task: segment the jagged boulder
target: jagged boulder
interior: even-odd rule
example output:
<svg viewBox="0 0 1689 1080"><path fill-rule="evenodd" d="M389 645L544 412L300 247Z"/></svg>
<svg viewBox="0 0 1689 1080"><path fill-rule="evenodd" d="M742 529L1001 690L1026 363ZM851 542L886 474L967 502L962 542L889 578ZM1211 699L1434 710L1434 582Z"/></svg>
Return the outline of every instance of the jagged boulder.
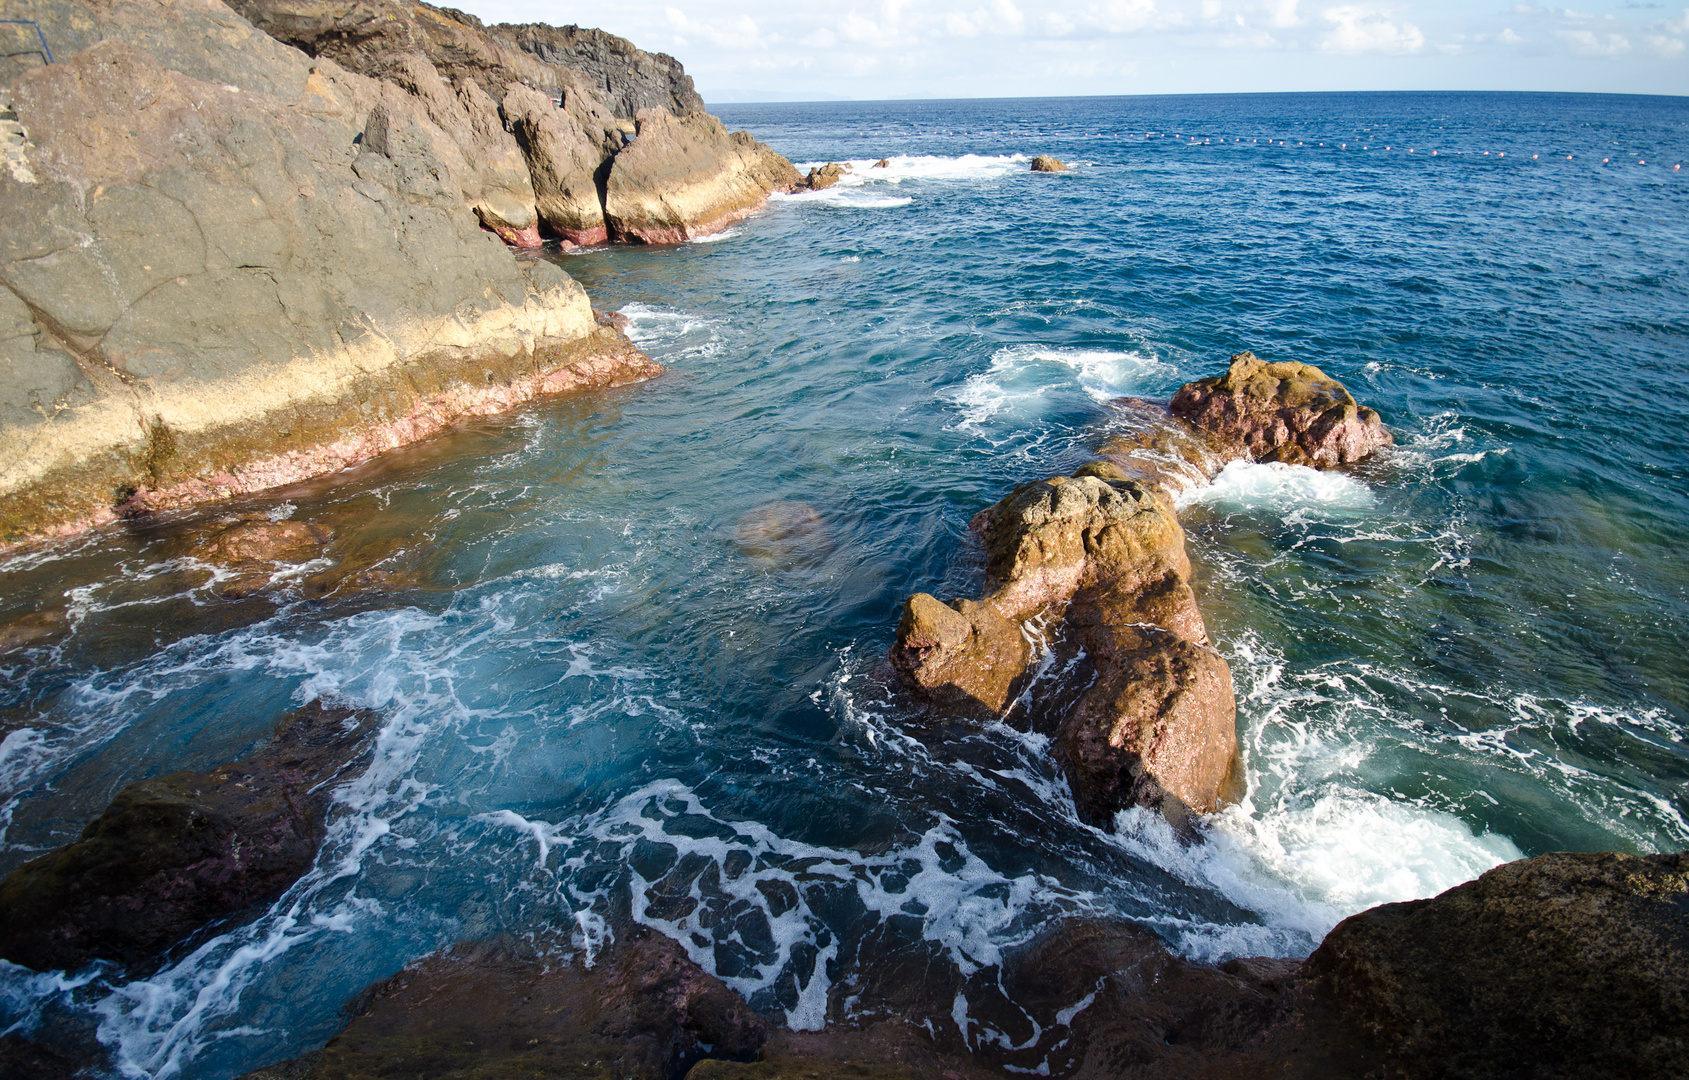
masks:
<svg viewBox="0 0 1689 1080"><path fill-rule="evenodd" d="M131 967L146 966L164 950L215 920L252 910L280 895L311 867L322 839L336 775L355 760L376 720L372 714L314 703L287 716L268 745L252 758L205 772L180 772L126 786L76 841L22 865L0 883L0 957L38 970L75 969L97 958Z"/></svg>
<svg viewBox="0 0 1689 1080"><path fill-rule="evenodd" d="M836 184L851 168L849 164L843 164L836 162L830 162L825 165L813 168L809 172L803 181L803 185L810 190L823 190Z"/></svg>
<svg viewBox="0 0 1689 1080"><path fill-rule="evenodd" d="M1459 1076L1553 1080L1600 1076L1658 1080L1689 1075L1689 853L1638 857L1615 853L1556 853L1509 863L1429 900L1383 905L1343 920L1326 938L1304 968L1325 1000L1413 1078Z"/></svg>
<svg viewBox="0 0 1689 1080"><path fill-rule="evenodd" d="M627 243L675 243L719 231L761 206L772 191L790 191L801 185L802 179L790 162L744 132L728 133L719 120L705 113L693 113L678 119L663 109L646 109L637 115L637 139L617 154L610 166L605 195L605 217L612 238Z"/></svg>
<svg viewBox="0 0 1689 1080"><path fill-rule="evenodd" d="M1209 643L1191 588L1183 533L1166 498L1107 463L1093 463L1076 474L1021 486L973 520L987 551L987 578L983 598L945 604L925 593L908 600L889 659L908 687L933 706L973 716L1002 716L1023 692L1032 653L1020 624L1037 616L1046 620L1068 647L1082 646L1095 681L1056 718L1056 743L1082 814L1102 820L1128 805L1154 806L1179 819L1189 810L1209 811L1236 794L1239 772L1234 700L1229 668Z"/></svg>
<svg viewBox="0 0 1689 1080"><path fill-rule="evenodd" d="M1329 468L1355 463L1394 441L1375 410L1359 405L1345 387L1315 366L1294 362L1265 363L1249 351L1232 356L1227 373L1183 385L1171 401L1170 411L1254 459Z"/></svg>
<svg viewBox="0 0 1689 1080"><path fill-rule="evenodd" d="M753 1059L768 1037L767 1025L732 990L694 964L674 941L641 929L594 958L545 955L519 940L495 939L463 944L426 957L365 991L348 1008L352 1021L325 1048L290 1062L250 1072L243 1080L317 1080L390 1075L397 1064L405 1075L472 1077L603 1077L662 1080L684 1075L688 1067L703 1057Z"/></svg>
<svg viewBox="0 0 1689 1080"><path fill-rule="evenodd" d="M1030 171L1049 173L1067 171L1069 167L1059 159L1049 155L1040 155L1031 160Z"/></svg>

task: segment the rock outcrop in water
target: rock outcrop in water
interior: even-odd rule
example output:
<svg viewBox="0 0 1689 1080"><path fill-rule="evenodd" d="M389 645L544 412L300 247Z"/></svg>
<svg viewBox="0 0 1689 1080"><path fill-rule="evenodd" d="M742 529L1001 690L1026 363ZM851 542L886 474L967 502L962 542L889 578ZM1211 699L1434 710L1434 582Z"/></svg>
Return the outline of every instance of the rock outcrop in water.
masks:
<svg viewBox="0 0 1689 1080"><path fill-rule="evenodd" d="M249 911L276 898L311 867L323 837L334 777L356 759L376 719L370 714L314 704L288 715L269 744L254 757L206 772L179 772L126 786L77 841L22 865L0 883L0 957L38 970L75 969L97 958L132 968L143 967L214 920Z"/></svg>
<svg viewBox="0 0 1689 1080"><path fill-rule="evenodd" d="M1061 160L1049 155L1039 155L1032 160L1030 170L1034 172L1054 173L1068 170L1068 166Z"/></svg>
<svg viewBox="0 0 1689 1080"><path fill-rule="evenodd" d="M1058 648L1082 648L1094 680L1075 702L1062 701L1058 692L1032 694L1027 708L1055 729L1057 746L1082 814L1099 820L1131 805L1158 806L1175 818L1190 810L1207 813L1234 794L1239 758L1230 669L1209 643L1190 588L1184 537L1168 499L1107 463L1095 463L1069 476L1023 485L972 522L987 548L987 579L982 599L945 604L924 592L908 600L889 659L915 694L941 709L984 717L1005 715L1027 687L1032 650L1021 624L1037 619Z"/></svg>
<svg viewBox="0 0 1689 1080"><path fill-rule="evenodd" d="M1394 441L1375 410L1359 405L1342 384L1314 366L1295 362L1266 363L1249 351L1233 356L1226 374L1186 384L1176 393L1170 405L1172 414L1187 420L1252 459L1327 468L1355 463Z"/></svg>

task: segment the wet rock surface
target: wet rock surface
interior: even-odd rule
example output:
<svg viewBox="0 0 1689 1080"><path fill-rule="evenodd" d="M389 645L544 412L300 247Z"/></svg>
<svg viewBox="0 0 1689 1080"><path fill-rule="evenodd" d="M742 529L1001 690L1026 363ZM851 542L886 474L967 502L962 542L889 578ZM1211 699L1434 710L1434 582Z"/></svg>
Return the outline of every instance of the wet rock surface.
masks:
<svg viewBox="0 0 1689 1080"><path fill-rule="evenodd" d="M1186 384L1173 396L1170 411L1235 448L1235 452L1258 461L1274 461L1324 468L1353 464L1394 441L1375 410L1359 405L1342 384L1314 366L1295 362L1266 363L1249 351L1232 356L1227 373Z"/></svg>
<svg viewBox="0 0 1689 1080"><path fill-rule="evenodd" d="M1030 170L1034 172L1054 172L1067 171L1069 167L1059 159L1049 155L1038 155L1031 161Z"/></svg>
<svg viewBox="0 0 1689 1080"><path fill-rule="evenodd" d="M587 1077L623 1080L670 1080L705 1056L753 1059L768 1038L767 1024L724 984L692 963L677 943L642 930L597 955L589 969L584 958L537 954L528 944L504 938L464 944L429 956L364 992L347 1010L354 1018L325 1048L296 1060L249 1073L245 1080L348 1080L383 1077L401 1078Z"/></svg>
<svg viewBox="0 0 1689 1080"><path fill-rule="evenodd" d="M1062 656L1083 649L1091 684L1075 700L1035 686L1026 707L1034 724L1051 727L1081 813L1099 821L1130 805L1156 806L1177 819L1190 810L1208 812L1236 794L1238 748L1230 670L1209 643L1191 588L1183 534L1167 498L1104 461L1064 477L1023 485L973 520L988 555L983 598L945 604L925 593L908 600L889 660L917 696L942 709L980 717L1004 716L1026 688L1033 651L1021 624L1037 618Z"/></svg>
<svg viewBox="0 0 1689 1080"><path fill-rule="evenodd" d="M1638 857L1620 854L1555 853L1503 865L1432 899L1376 907L1339 923L1310 958L1305 970L1338 1013L1366 1035L1410 1077L1678 1077L1689 1075L1689 853Z"/></svg>
<svg viewBox="0 0 1689 1080"><path fill-rule="evenodd" d="M126 786L75 842L24 864L0 883L0 957L39 970L74 970L98 958L132 969L145 969L169 949L217 920L250 912L276 898L311 867L324 834L336 776L356 761L377 720L373 714L315 702L285 717L270 743L252 757L206 772L179 772Z"/></svg>

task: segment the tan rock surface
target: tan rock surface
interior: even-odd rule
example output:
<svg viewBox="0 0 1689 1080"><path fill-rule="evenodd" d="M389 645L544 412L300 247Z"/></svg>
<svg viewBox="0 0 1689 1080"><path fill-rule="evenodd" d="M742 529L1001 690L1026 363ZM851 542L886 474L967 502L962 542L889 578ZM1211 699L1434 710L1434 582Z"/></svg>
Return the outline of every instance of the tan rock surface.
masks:
<svg viewBox="0 0 1689 1080"><path fill-rule="evenodd" d="M175 506L259 490L336 469L432 434L460 418L506 409L542 394L644 378L656 369L614 329L597 325L581 288L548 262L519 267L466 203L459 177L469 172L460 142L432 121L420 97L302 56L248 30L250 84L300 87L292 100L193 78L120 41L108 41L16 78L10 93L31 136L34 183L0 182L0 458L0 544L110 520L125 508ZM138 0L123 10L131 26L150 16L160 47L200 33L199 7Z"/></svg>
<svg viewBox="0 0 1689 1080"><path fill-rule="evenodd" d="M675 243L716 232L762 206L770 192L792 190L803 181L791 163L742 131L729 134L718 119L698 112L679 119L660 109L647 109L638 114L636 141L615 155L606 186L605 216L612 238L625 242Z"/></svg>

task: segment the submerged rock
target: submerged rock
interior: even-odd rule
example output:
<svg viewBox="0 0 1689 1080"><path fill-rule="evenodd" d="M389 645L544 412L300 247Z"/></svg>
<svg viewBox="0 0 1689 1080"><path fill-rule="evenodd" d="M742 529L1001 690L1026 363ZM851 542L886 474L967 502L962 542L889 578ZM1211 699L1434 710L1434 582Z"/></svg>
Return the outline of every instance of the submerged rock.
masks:
<svg viewBox="0 0 1689 1080"><path fill-rule="evenodd" d="M275 899L311 867L324 834L335 777L358 757L376 719L372 714L314 703L284 718L271 742L251 758L202 773L183 771L126 786L76 841L22 865L0 883L0 957L38 970L75 969L95 959L114 961L128 968L147 967L164 951L215 920L254 910Z"/></svg>
<svg viewBox="0 0 1689 1080"><path fill-rule="evenodd" d="M662 109L645 109L637 116L637 139L616 154L610 166L605 195L605 219L613 239L638 243L675 243L720 230L762 206L771 192L794 190L803 180L791 163L742 131L729 134L719 120L700 112L678 119Z"/></svg>
<svg viewBox="0 0 1689 1080"><path fill-rule="evenodd" d="M1295 362L1266 363L1249 351L1232 356L1228 373L1185 384L1172 398L1171 411L1255 459L1330 468L1354 463L1394 441L1374 410L1359 405L1343 385L1314 366Z"/></svg>
<svg viewBox="0 0 1689 1080"><path fill-rule="evenodd" d="M753 1059L768 1037L767 1025L726 985L694 964L676 942L645 930L630 940L613 944L588 966L581 958L543 956L517 940L495 939L456 946L420 960L393 977L370 987L347 1009L353 1019L326 1047L296 1060L249 1073L245 1080L325 1080L365 1076L488 1077L599 1077L617 1080L670 1080L703 1056Z"/></svg>
<svg viewBox="0 0 1689 1080"><path fill-rule="evenodd" d="M826 555L830 547L830 538L823 517L809 504L792 500L781 500L753 509L740 519L734 530L734 544L740 553L764 565L784 567L812 562Z"/></svg>
<svg viewBox="0 0 1689 1080"><path fill-rule="evenodd" d="M1069 167L1062 161L1052 156L1046 155L1039 155L1032 160L1030 167L1031 171L1049 173L1054 172L1067 171Z"/></svg>
<svg viewBox="0 0 1689 1080"><path fill-rule="evenodd" d="M1540 1078L1621 1077L1656 1080L1689 1075L1689 853L1650 856L1556 853L1509 863L1429 900L1383 905L1346 919L1331 932L1305 966L1323 996L1411 1077L1459 1076Z"/></svg>
<svg viewBox="0 0 1689 1080"><path fill-rule="evenodd" d="M1083 647L1096 678L1072 704L1031 702L1032 710L1057 710L1056 743L1082 814L1100 820L1129 805L1155 806L1177 819L1187 810L1210 811L1235 794L1239 757L1230 669L1209 643L1191 588L1184 536L1167 499L1108 463L1094 463L1069 476L1023 485L972 522L987 547L987 581L982 599L945 604L924 592L908 600L889 660L908 686L931 705L976 716L1000 716L1009 711L1026 685L1032 651L1021 625L1034 617L1045 620L1046 632Z"/></svg>

